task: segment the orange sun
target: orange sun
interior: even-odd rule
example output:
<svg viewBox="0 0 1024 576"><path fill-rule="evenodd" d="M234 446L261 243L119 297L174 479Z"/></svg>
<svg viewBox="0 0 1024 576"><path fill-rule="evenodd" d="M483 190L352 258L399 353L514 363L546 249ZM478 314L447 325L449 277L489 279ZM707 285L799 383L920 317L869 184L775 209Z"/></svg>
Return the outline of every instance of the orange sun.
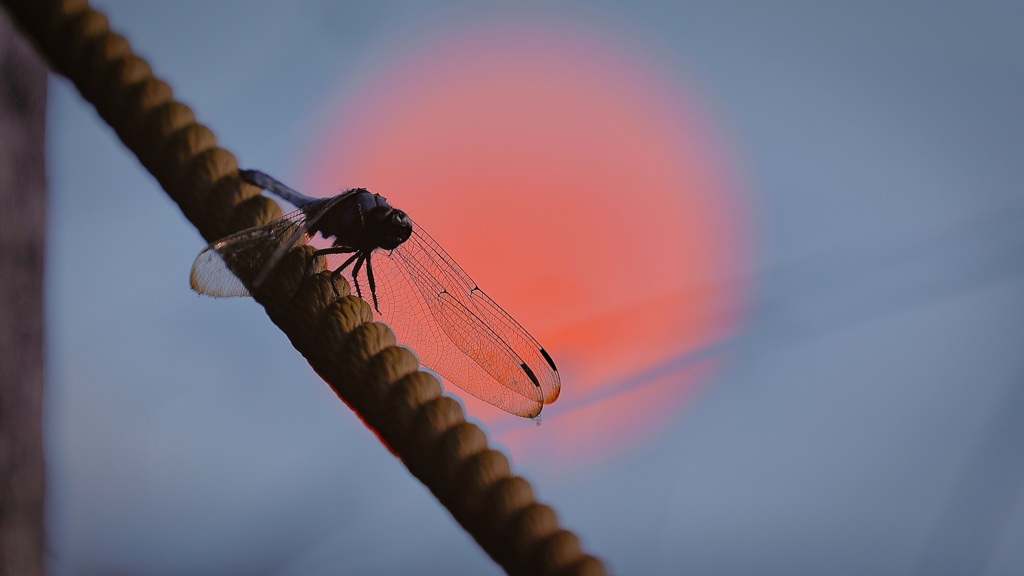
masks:
<svg viewBox="0 0 1024 576"><path fill-rule="evenodd" d="M736 192L711 131L681 90L626 53L577 33L521 27L497 27L430 43L376 71L353 96L337 103L315 142L303 189L323 196L360 185L385 196L437 239L491 296L534 334L558 362L562 380L562 397L544 410L545 426L538 429L505 423L510 416L460 393L470 413L488 423L501 441L524 450L530 445L555 457L607 450L609 442L623 446L676 413L716 361L679 362L682 357L723 340L737 327L740 304L735 284L724 290L725 277L742 268L745 249L742 221L736 217Z"/></svg>

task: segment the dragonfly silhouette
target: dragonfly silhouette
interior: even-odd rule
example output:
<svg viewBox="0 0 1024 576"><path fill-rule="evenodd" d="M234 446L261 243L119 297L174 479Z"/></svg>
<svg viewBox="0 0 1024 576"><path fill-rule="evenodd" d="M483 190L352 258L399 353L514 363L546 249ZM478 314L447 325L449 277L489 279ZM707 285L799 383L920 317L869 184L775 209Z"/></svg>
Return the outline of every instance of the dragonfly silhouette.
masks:
<svg viewBox="0 0 1024 576"><path fill-rule="evenodd" d="M333 197L320 199L305 196L260 171L242 170L239 176L295 206L299 209L268 224L241 231L209 244L197 257L191 270L191 286L196 292L217 297L247 296L259 288L290 249L310 243L318 234L331 241L331 245L314 253L325 256L334 275L344 275L365 300L362 276L379 319L391 327L400 343L416 351L422 364L474 396L512 414L530 418L538 416L544 405L556 401L560 390L559 373L550 355L520 324L488 297L439 245L403 211L391 207L384 197L356 187Z"/></svg>

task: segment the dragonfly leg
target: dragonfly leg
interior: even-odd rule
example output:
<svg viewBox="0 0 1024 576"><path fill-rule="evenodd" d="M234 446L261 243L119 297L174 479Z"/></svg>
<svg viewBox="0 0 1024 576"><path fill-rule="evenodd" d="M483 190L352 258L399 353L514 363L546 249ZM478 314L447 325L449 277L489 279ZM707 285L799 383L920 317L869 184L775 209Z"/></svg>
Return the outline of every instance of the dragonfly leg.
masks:
<svg viewBox="0 0 1024 576"><path fill-rule="evenodd" d="M361 289L358 278L358 274L361 268L363 263L366 259L361 252L353 256L355 260L355 265L353 269L352 276L358 296L362 299Z"/></svg>
<svg viewBox="0 0 1024 576"><path fill-rule="evenodd" d="M333 246L333 247L318 249L314 252L314 256L347 253L351 253L356 252L356 249L348 247L338 246Z"/></svg>
<svg viewBox="0 0 1024 576"><path fill-rule="evenodd" d="M368 278L373 296L374 304L376 307L376 296L373 290L372 270L370 268L368 252L360 251L356 254L360 256L356 261L353 271L352 276L358 296L362 299L361 289L358 278L358 274L363 263L367 262L367 268ZM366 227L365 219L361 205L356 204L355 208L359 218L359 228L365 231Z"/></svg>
<svg viewBox="0 0 1024 576"><path fill-rule="evenodd" d="M353 252L353 249L341 247L332 247L314 251L314 256L320 256L324 255L349 253ZM332 285L337 278L344 270L348 266L358 257L358 253L357 253L344 262L344 263L333 271L331 275ZM335 288L335 294L338 298L341 296Z"/></svg>
<svg viewBox="0 0 1024 576"><path fill-rule="evenodd" d="M367 278L370 289L374 307L379 315L380 311L376 291L375 280L372 267L372 252L365 257Z"/></svg>

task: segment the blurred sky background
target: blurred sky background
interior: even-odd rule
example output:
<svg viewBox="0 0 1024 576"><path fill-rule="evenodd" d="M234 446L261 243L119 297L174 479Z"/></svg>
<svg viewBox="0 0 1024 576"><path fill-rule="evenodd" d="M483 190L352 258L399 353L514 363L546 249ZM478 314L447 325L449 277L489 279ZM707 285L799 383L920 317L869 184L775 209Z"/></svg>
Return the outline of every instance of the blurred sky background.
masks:
<svg viewBox="0 0 1024 576"><path fill-rule="evenodd" d="M545 409L541 426L462 399L563 522L617 574L849 575L1024 574L1024 258L1024 4L987 2L510 2L93 1L245 167L259 168L313 196L361 185L386 196L432 234L484 288L546 344L562 370L563 397ZM188 268L205 243L179 211L64 78L53 79L49 123L50 219L46 431L52 571L58 576L159 575L496 574L499 569L315 374L253 301L202 298L188 290Z"/></svg>

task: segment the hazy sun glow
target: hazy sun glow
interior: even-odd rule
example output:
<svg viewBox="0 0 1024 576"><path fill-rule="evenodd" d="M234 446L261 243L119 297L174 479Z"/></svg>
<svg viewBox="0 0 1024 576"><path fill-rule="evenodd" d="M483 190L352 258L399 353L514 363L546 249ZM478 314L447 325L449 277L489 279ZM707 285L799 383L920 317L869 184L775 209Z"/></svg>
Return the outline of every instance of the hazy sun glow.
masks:
<svg viewBox="0 0 1024 576"><path fill-rule="evenodd" d="M558 433L559 445L544 441L551 455L595 451L594 437L628 442L676 413L715 362L708 359L665 373L657 368L728 336L736 328L742 290L722 289L723 275L736 271L746 249L728 167L707 124L681 91L638 60L600 40L549 30L499 27L431 44L383 68L352 97L336 104L333 119L322 128L303 183L309 194L325 195L359 185L386 196L438 240L476 280L479 285L535 335L559 363L563 395L544 411L546 433ZM470 413L501 431L504 414L462 394ZM501 442L518 445L540 437L531 427L518 427L498 436Z"/></svg>

